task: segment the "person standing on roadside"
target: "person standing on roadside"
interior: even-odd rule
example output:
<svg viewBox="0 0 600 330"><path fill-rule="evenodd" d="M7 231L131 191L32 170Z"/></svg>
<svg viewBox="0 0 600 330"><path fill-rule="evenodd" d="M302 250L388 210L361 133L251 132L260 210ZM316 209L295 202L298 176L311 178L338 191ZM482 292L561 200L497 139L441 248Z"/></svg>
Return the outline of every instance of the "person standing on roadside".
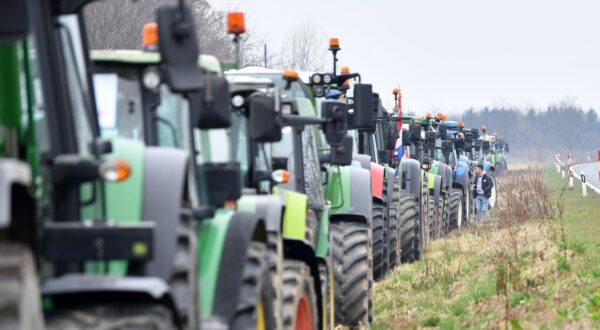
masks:
<svg viewBox="0 0 600 330"><path fill-rule="evenodd" d="M477 164L475 169L476 177L476 183L473 190L473 196L475 200L477 219L479 223L482 221L482 218L490 219L489 208L489 199L491 196L491 192L494 184L491 178L489 178L486 172L481 164Z"/></svg>

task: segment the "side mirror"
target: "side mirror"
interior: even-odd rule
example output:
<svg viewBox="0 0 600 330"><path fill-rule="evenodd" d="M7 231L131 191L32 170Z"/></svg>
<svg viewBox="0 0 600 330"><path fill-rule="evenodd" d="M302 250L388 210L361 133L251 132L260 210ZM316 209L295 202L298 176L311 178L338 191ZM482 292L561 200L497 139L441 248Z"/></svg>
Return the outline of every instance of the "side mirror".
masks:
<svg viewBox="0 0 600 330"><path fill-rule="evenodd" d="M395 126L396 125L394 125L390 123L384 123L383 125L385 137L385 150L393 151L394 150L396 145L396 141L399 137L399 133Z"/></svg>
<svg viewBox="0 0 600 330"><path fill-rule="evenodd" d="M442 153L445 155L450 154L452 150L451 146L451 142L449 141L442 141Z"/></svg>
<svg viewBox="0 0 600 330"><path fill-rule="evenodd" d="M410 134L408 130L403 129L402 132L402 142L403 146L407 146L411 145Z"/></svg>
<svg viewBox="0 0 600 330"><path fill-rule="evenodd" d="M434 132L426 132L425 135L426 144L426 148L431 149L435 148L436 133Z"/></svg>
<svg viewBox="0 0 600 330"><path fill-rule="evenodd" d="M376 118L373 109L373 99L372 85L368 84L354 84L354 100L353 107L354 127L360 131L368 131L374 129Z"/></svg>
<svg viewBox="0 0 600 330"><path fill-rule="evenodd" d="M351 165L352 161L353 143L354 139L350 136L345 136L341 145L332 147L329 156L328 164L329 163L333 165L346 166Z"/></svg>
<svg viewBox="0 0 600 330"><path fill-rule="evenodd" d="M347 136L347 104L343 102L331 100L326 100L321 103L321 110L322 118L328 120L327 122L322 124L323 131L327 141L332 146L339 146L344 144Z"/></svg>
<svg viewBox="0 0 600 330"><path fill-rule="evenodd" d="M440 124L438 127L438 132L439 136L443 139L446 139L448 135L448 133L447 126L444 124Z"/></svg>
<svg viewBox="0 0 600 330"><path fill-rule="evenodd" d="M158 8L156 12L159 36L159 46L161 58L167 83L174 92L189 92L201 90L204 86L203 75L198 65L199 51L193 17L189 6L183 5L165 5Z"/></svg>
<svg viewBox="0 0 600 330"><path fill-rule="evenodd" d="M249 124L250 138L257 142L276 142L281 140L282 136L281 130L282 128L279 120L279 115L275 108L275 100L272 98L262 94L256 94L249 97L248 101L249 105L248 109L249 113Z"/></svg>
<svg viewBox="0 0 600 330"><path fill-rule="evenodd" d="M474 138L473 140L473 134L471 132L467 131L465 134L465 141L471 143L469 142L473 142Z"/></svg>
<svg viewBox="0 0 600 330"><path fill-rule="evenodd" d="M472 128L471 131L473 138L473 140L477 140L479 137L479 130L476 128Z"/></svg>
<svg viewBox="0 0 600 330"><path fill-rule="evenodd" d="M211 85L200 92L195 92L200 98L198 102L190 102L190 106L197 109L191 109L195 114L195 127L199 129L205 129L228 128L231 123L231 113L229 107L230 98L229 89L229 83L225 78L212 75L207 76L207 85Z"/></svg>
<svg viewBox="0 0 600 330"><path fill-rule="evenodd" d="M412 142L416 142L421 140L421 125L418 123L414 123L410 124L410 139Z"/></svg>
<svg viewBox="0 0 600 330"><path fill-rule="evenodd" d="M466 146L465 140L461 139L458 139L454 140L455 149L460 150L465 150Z"/></svg>

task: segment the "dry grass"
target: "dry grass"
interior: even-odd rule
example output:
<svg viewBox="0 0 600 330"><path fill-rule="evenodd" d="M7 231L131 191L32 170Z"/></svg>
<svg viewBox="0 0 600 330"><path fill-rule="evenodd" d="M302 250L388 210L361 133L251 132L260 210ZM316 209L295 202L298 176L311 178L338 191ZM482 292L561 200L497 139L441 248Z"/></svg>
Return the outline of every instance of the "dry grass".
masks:
<svg viewBox="0 0 600 330"><path fill-rule="evenodd" d="M426 247L425 258L419 262L402 266L375 287L376 319L373 327L377 329L430 328L454 329L471 328L499 329L504 328L575 328L579 329L600 328L600 272L596 274L584 247L575 240L567 240L561 192L557 197L545 184L540 169L512 171L498 182L499 204L493 215L494 222L462 230L445 239L433 242Z"/></svg>

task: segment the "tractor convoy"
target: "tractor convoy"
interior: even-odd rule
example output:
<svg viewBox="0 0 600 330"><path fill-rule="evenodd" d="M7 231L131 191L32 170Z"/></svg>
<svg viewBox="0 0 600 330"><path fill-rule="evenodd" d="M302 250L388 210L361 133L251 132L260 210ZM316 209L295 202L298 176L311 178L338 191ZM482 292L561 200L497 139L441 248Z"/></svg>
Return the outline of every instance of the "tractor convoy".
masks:
<svg viewBox="0 0 600 330"><path fill-rule="evenodd" d="M333 69L325 72L301 72L253 67L237 68L237 64L200 54L191 8L182 1L156 8L156 21L145 25L141 50L88 50L83 9L91 0L4 0L0 5L0 303L0 329L332 329L336 326L368 327L374 316L373 285L400 264L419 260L427 243L473 222L474 206L472 191L477 163L498 175L507 170L508 143L483 129L466 129L463 122L447 121L444 115L406 116L402 113L399 90L395 89L396 105L388 112L372 85L347 67L337 68L340 40L330 39ZM245 31L242 13L228 13L228 30L236 44Z"/></svg>

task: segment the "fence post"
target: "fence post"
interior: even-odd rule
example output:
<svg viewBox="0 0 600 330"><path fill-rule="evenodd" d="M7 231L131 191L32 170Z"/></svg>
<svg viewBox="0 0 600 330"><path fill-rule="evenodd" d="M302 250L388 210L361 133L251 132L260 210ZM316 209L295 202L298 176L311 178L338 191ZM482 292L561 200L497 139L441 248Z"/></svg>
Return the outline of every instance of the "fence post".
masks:
<svg viewBox="0 0 600 330"><path fill-rule="evenodd" d="M570 167L569 165L569 171L568 169L569 175L569 188L572 189L573 189L573 172L571 168Z"/></svg>
<svg viewBox="0 0 600 330"><path fill-rule="evenodd" d="M583 197L587 197L587 188L586 179L584 174L581 174L582 192Z"/></svg>

